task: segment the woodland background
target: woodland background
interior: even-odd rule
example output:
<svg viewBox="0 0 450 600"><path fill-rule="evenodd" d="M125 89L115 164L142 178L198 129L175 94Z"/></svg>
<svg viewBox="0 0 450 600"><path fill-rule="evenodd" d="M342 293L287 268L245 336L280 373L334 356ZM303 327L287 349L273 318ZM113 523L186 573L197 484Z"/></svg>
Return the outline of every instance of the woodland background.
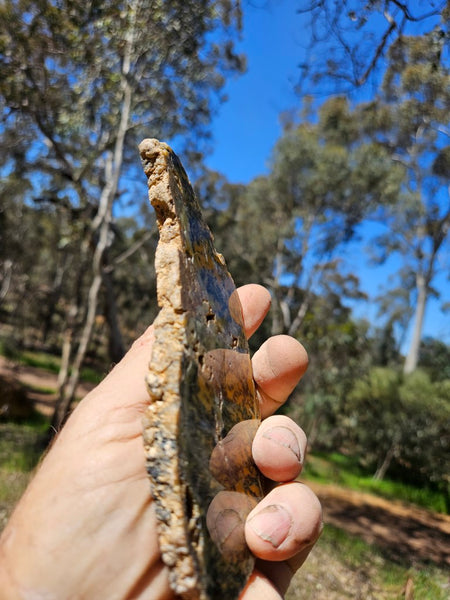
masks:
<svg viewBox="0 0 450 600"><path fill-rule="evenodd" d="M304 64L298 87L298 105L283 118L283 134L273 149L270 172L244 185L230 182L220 173L207 170L202 159L210 144L210 122L223 98L225 80L244 71L246 59L235 50L246 5L234 0L89 0L9 0L0 2L0 353L15 360L29 350L55 357L58 373L57 398L50 431L60 428L71 408L83 367L104 375L156 315L154 257L157 233L136 146L143 137L156 137L172 145L188 169L216 241L238 285L254 281L266 285L272 295L273 308L252 344L255 348L266 336L285 332L304 342L310 357L309 372L285 409L303 425L313 451L352 457L354 468L379 479L385 478L439 493L441 513L449 508L450 347L445 341L422 336L423 318L430 298L449 304L450 146L450 4L444 1L416 2L393 0L292 0L310 19L309 48L319 60ZM366 292L346 261L347 249L358 241L371 248L368 263L374 270L395 254L399 267L394 281L377 300L380 315L376 325L353 311ZM350 91L363 86L371 78L373 94L363 102L351 101ZM382 223L387 233L361 241L368 223ZM3 404L1 419L14 419L14 407ZM413 321L413 336L406 347L404 333ZM411 23L420 24L421 34L408 34Z"/></svg>

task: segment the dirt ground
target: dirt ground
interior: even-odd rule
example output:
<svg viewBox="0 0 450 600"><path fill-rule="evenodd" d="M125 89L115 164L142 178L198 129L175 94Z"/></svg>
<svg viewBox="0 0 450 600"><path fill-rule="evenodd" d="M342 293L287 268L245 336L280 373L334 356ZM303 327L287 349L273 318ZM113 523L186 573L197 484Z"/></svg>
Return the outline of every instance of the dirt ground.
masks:
<svg viewBox="0 0 450 600"><path fill-rule="evenodd" d="M386 555L394 559L405 557L410 560L413 556L417 562L431 562L442 567L450 567L450 516L438 514L397 501L387 500L365 493L348 490L332 485L326 485L308 482L320 499L324 510L324 522L332 524L360 537L369 543L374 543L385 551ZM25 384L35 389L56 389L56 376L35 368L13 364L0 356L0 372L11 374ZM55 398L53 394L30 391L29 395L37 410L45 414L50 414ZM77 392L78 397L82 397L95 386L91 384L81 384Z"/></svg>
<svg viewBox="0 0 450 600"><path fill-rule="evenodd" d="M394 500L388 500L365 493L348 490L332 485L327 485L308 482L309 486L315 491L322 503L325 523L329 523L382 548L387 556L395 560L405 558L405 562L411 562L412 557L418 562L431 562L443 567L450 567L450 516L439 514Z"/></svg>
<svg viewBox="0 0 450 600"><path fill-rule="evenodd" d="M29 388L27 395L32 402L37 411L48 416L51 415L54 404L56 398L56 394L39 392L38 390L56 390L57 386L57 376L43 370L33 367L18 364L8 360L0 355L0 374L8 375L15 378ZM84 397L96 385L82 382L77 387L76 397L80 398Z"/></svg>

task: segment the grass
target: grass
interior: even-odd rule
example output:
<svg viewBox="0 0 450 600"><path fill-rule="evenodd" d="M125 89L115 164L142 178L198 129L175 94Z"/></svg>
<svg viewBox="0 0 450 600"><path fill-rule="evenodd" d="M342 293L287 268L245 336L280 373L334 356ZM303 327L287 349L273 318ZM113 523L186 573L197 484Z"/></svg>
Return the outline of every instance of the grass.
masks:
<svg viewBox="0 0 450 600"><path fill-rule="evenodd" d="M14 472L28 472L32 470L38 462L40 455L40 451L38 450L40 437L46 432L48 425L48 420L37 412L32 418L25 423L5 422L0 422L0 468L7 471Z"/></svg>
<svg viewBox="0 0 450 600"><path fill-rule="evenodd" d="M291 584L286 600L341 600L349 598L371 600L399 600L405 597L405 587L408 581L413 590L415 600L447 600L449 591L448 571L437 567L411 564L400 564L386 558L380 549L361 540L336 527L327 524L319 541L305 564L296 575Z"/></svg>
<svg viewBox="0 0 450 600"><path fill-rule="evenodd" d="M59 356L53 355L48 353L35 351L23 351L15 347L12 349L0 339L0 354L1 354L17 363L22 365L40 369L47 372L57 375L59 373L61 361ZM104 377L104 373L99 373L96 369L86 366L81 368L80 380L89 383L98 384Z"/></svg>
<svg viewBox="0 0 450 600"><path fill-rule="evenodd" d="M0 423L0 532L3 528L16 503L24 491L41 456L39 444L41 437L48 427L48 420L37 413L32 419L25 423L4 422Z"/></svg>
<svg viewBox="0 0 450 600"><path fill-rule="evenodd" d="M58 375L60 367L60 358L46 353L31 351L24 351L17 356L17 361L24 365L41 369ZM90 367L86 366L81 369L80 378L83 381L96 384L102 380L104 376L103 374Z"/></svg>
<svg viewBox="0 0 450 600"><path fill-rule="evenodd" d="M16 360L23 365L41 369L54 374L58 374L60 366L60 361L59 357L41 352L24 351L19 354Z"/></svg>
<svg viewBox="0 0 450 600"><path fill-rule="evenodd" d="M332 483L355 490L367 492L390 499L396 499L415 504L436 512L448 513L447 499L444 493L427 488L420 488L400 482L391 481L387 479L381 480L376 480L370 475L362 471L355 458L336 453L326 455L312 454L308 456L303 473L306 479L323 483Z"/></svg>

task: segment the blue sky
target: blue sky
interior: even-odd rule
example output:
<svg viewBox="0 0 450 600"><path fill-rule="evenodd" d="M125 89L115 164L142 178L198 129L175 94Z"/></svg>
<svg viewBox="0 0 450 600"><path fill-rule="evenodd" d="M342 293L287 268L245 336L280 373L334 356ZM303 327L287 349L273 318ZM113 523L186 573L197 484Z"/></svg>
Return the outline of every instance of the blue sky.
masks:
<svg viewBox="0 0 450 600"><path fill-rule="evenodd" d="M300 76L298 65L302 59L306 33L302 28L302 17L296 13L297 2L290 0L251 0L243 3L244 21L242 40L238 48L247 55L248 69L245 74L230 80L225 88L229 100L221 106L213 122L213 151L207 158L206 163L209 168L221 172L233 183L247 183L258 175L267 173L272 149L281 134L280 113L299 107L300 101L293 89ZM389 276L394 272L392 267L369 267L362 251L363 242L357 249L354 244L346 254L350 266L360 277L362 289L373 298L387 285ZM427 309L424 332L450 343L450 316L440 312L439 302L432 299ZM374 321L376 316L376 308L373 302L356 306L356 314ZM440 289L445 292L446 300L450 300L450 288L444 274L440 279Z"/></svg>
<svg viewBox="0 0 450 600"><path fill-rule="evenodd" d="M229 81L226 88L229 100L219 108L219 113L213 122L213 152L206 161L208 167L223 173L234 183L247 183L256 176L265 173L272 148L281 134L279 120L280 112L299 105L299 100L293 91L299 75L298 63L301 59L302 50L299 37L300 16L296 14L295 1L272 0L267 4L262 0L244 3L244 26L242 43L237 48L247 56L248 68L246 73Z"/></svg>

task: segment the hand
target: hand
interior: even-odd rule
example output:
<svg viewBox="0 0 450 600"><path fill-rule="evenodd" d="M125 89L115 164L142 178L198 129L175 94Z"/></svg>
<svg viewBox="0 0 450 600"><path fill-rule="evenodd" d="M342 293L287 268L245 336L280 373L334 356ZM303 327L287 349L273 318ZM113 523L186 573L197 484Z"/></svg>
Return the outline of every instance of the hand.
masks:
<svg viewBox="0 0 450 600"><path fill-rule="evenodd" d="M71 598L121 600L127 598L155 600L172 600L166 568L161 561L156 530L156 519L144 462L141 417L149 399L144 381L153 339L151 326L100 385L79 404L56 439L11 518L0 541L0 588L6 600L39 598L63 600ZM318 500L305 485L289 481L298 475L305 451L306 441L304 434L291 420L281 416L269 417L286 399L307 367L306 353L296 341L286 336L278 336L267 341L253 357L253 366L263 417L267 417L258 430L253 445L254 458L263 474L276 481L288 482L274 488L249 515L246 525L247 544L260 561L240 600L274 600L282 597L292 575L304 560L321 530L321 512ZM249 285L239 290L247 336L251 335L261 323L270 305L270 296L261 286Z"/></svg>

